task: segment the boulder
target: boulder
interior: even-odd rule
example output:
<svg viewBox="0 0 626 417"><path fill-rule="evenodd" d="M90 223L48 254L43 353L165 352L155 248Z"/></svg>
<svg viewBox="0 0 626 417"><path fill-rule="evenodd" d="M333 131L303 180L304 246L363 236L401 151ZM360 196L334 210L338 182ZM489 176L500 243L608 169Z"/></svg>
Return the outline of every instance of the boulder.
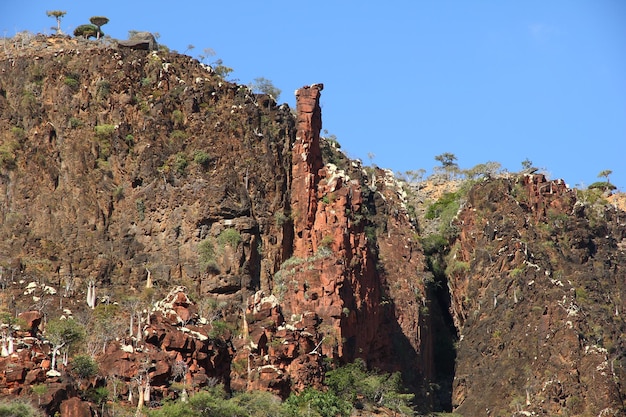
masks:
<svg viewBox="0 0 626 417"><path fill-rule="evenodd" d="M60 406L60 412L61 416L66 417L91 417L93 414L90 405L86 402L77 397L74 397L69 399L62 402Z"/></svg>
<svg viewBox="0 0 626 417"><path fill-rule="evenodd" d="M135 34L129 39L127 40L118 41L118 45L123 47L127 47L132 49L153 51L158 50L158 44L155 38L152 33L148 32L139 32Z"/></svg>

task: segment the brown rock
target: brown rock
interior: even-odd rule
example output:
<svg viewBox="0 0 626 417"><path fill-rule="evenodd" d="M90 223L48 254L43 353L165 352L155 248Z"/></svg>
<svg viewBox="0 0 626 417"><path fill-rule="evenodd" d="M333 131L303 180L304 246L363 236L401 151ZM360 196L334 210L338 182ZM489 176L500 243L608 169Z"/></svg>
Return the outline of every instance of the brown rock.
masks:
<svg viewBox="0 0 626 417"><path fill-rule="evenodd" d="M42 318L42 314L38 311L26 311L28 312L23 312L18 315L18 318L22 320L26 323L25 328L32 336L36 336L36 335L39 330L39 326L41 322Z"/></svg>
<svg viewBox="0 0 626 417"><path fill-rule="evenodd" d="M77 397L73 397L64 401L60 404L60 413L61 417L92 417L93 413L91 408L89 404L81 400Z"/></svg>
<svg viewBox="0 0 626 417"><path fill-rule="evenodd" d="M45 381L46 377L44 369L40 368L41 369L34 369L27 372L24 382L27 385L31 385L40 383Z"/></svg>

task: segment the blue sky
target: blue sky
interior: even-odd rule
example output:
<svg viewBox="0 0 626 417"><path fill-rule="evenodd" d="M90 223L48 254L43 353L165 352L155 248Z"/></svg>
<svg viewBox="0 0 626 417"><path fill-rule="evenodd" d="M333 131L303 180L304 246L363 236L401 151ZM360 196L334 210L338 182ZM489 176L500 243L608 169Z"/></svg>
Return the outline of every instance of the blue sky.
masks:
<svg viewBox="0 0 626 417"><path fill-rule="evenodd" d="M234 71L230 77L246 84L258 77L268 78L283 92L279 101L295 105L294 90L304 85L321 82L325 84L322 99L324 128L336 136L349 156L396 171L431 169L438 164L433 157L447 151L455 154L462 169L494 160L510 171L518 171L526 158L549 173L551 179L564 178L571 186L596 182L599 171L612 169L611 181L626 192L626 0L528 0L520 1L484 0L413 0L378 2L343 0L320 0L313 2L266 0L215 2L106 1L96 2L25 0L0 4L0 30L5 37L23 30L50 34L55 20L46 16L46 10L66 10L61 29L68 33L94 15L106 15L111 21L102 29L114 38L126 39L128 30L143 30L160 33L159 42L182 53L190 43L196 47L188 53L195 57L210 47Z"/></svg>

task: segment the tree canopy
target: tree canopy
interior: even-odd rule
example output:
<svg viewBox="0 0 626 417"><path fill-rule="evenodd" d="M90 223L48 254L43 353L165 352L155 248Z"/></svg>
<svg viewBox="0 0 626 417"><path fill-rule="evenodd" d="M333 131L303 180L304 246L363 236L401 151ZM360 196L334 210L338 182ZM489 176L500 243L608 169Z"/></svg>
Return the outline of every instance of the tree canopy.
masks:
<svg viewBox="0 0 626 417"><path fill-rule="evenodd" d="M53 10L51 11L47 11L46 13L48 17L53 17L55 18L57 23L57 27L52 29L56 30L56 34L58 35L63 33L60 26L61 18L64 17L67 12L65 11L57 10Z"/></svg>
<svg viewBox="0 0 626 417"><path fill-rule="evenodd" d="M102 16L94 16L90 18L90 20L91 24L95 25L97 28L97 32L96 36L98 40L99 39L101 34L102 36L103 34L101 30L101 27L109 22L109 18Z"/></svg>
<svg viewBox="0 0 626 417"><path fill-rule="evenodd" d="M271 80L267 79L263 77L259 77L254 79L254 80L249 86L253 91L258 92L272 96L277 102L281 94L281 90L274 86Z"/></svg>
<svg viewBox="0 0 626 417"><path fill-rule="evenodd" d="M86 39L93 37L99 37L99 35L103 35L103 32L99 28L92 24L84 24L77 27L76 28L73 33L75 37L82 37Z"/></svg>

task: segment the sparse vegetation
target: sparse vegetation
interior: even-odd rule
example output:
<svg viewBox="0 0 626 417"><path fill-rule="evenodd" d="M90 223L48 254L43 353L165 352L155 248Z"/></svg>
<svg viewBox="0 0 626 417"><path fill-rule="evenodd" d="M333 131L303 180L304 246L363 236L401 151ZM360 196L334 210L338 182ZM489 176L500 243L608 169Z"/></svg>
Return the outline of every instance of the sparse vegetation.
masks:
<svg viewBox="0 0 626 417"><path fill-rule="evenodd" d="M143 199L137 199L136 202L136 210L139 216L139 219L143 221L145 218L145 213L146 207L144 202Z"/></svg>
<svg viewBox="0 0 626 417"><path fill-rule="evenodd" d="M116 125L107 124L103 124L105 125L99 125L95 126L95 130L96 136L100 139L110 139L113 135L116 129Z"/></svg>
<svg viewBox="0 0 626 417"><path fill-rule="evenodd" d="M17 157L16 152L20 147L19 143L15 141L12 141L7 143L0 145L0 168L11 169L16 168L16 159Z"/></svg>
<svg viewBox="0 0 626 417"><path fill-rule="evenodd" d="M98 371L98 366L95 360L91 356L87 355L78 355L73 358L72 363L72 372L80 378L90 378L96 375Z"/></svg>
<svg viewBox="0 0 626 417"><path fill-rule="evenodd" d="M206 152L202 150L201 150L194 152L194 162L199 165L205 168L207 167L210 162L210 155Z"/></svg>
<svg viewBox="0 0 626 417"><path fill-rule="evenodd" d="M187 157L185 153L180 152L175 155L174 162L174 167L176 171L179 175L184 175L187 167L188 166L188 162Z"/></svg>
<svg viewBox="0 0 626 417"><path fill-rule="evenodd" d="M97 84L97 96L100 100L101 99L107 98L110 94L111 87L111 83L107 80L99 80Z"/></svg>
<svg viewBox="0 0 626 417"><path fill-rule="evenodd" d="M212 238L208 238L199 243L197 251L198 251L199 260L200 266L204 269L210 268L214 268L216 259L215 244Z"/></svg>
<svg viewBox="0 0 626 417"><path fill-rule="evenodd" d="M46 13L48 17L54 17L56 21L56 26L51 29L55 30L57 35L59 35L63 34L62 30L61 29L61 19L65 16L67 12L65 11L57 10L53 10L51 11L47 11Z"/></svg>
<svg viewBox="0 0 626 417"><path fill-rule="evenodd" d="M75 28L73 32L74 36L78 37L82 37L86 39L92 38L93 37L97 37L99 33L98 29L95 25L91 24L82 24Z"/></svg>
<svg viewBox="0 0 626 417"><path fill-rule="evenodd" d="M222 248L227 245L233 248L237 248L242 239L240 233L236 229L232 228L227 228L220 233L217 238L218 245Z"/></svg>
<svg viewBox="0 0 626 417"><path fill-rule="evenodd" d="M109 22L109 18L102 16L94 16L90 18L91 25L92 23L97 29L97 39L99 39L103 34L101 27Z"/></svg>
<svg viewBox="0 0 626 417"><path fill-rule="evenodd" d="M79 85L79 76L76 74L68 74L64 79L64 84L68 86L71 90L76 90Z"/></svg>
<svg viewBox="0 0 626 417"><path fill-rule="evenodd" d="M21 400L11 401L4 400L0 400L0 416L5 417L34 417L43 416L43 414L33 406L31 404Z"/></svg>
<svg viewBox="0 0 626 417"><path fill-rule="evenodd" d="M170 135L170 139L173 140L183 140L187 139L188 135L183 131L179 130L174 130Z"/></svg>
<svg viewBox="0 0 626 417"><path fill-rule="evenodd" d="M183 125L184 119L183 112L177 109L172 112L171 117L172 122L173 122L175 127L179 127Z"/></svg>
<svg viewBox="0 0 626 417"><path fill-rule="evenodd" d="M269 95L276 101L280 98L281 90L274 86L274 84L269 80L263 77L259 77L254 79L254 80L249 86L253 91L258 92Z"/></svg>
<svg viewBox="0 0 626 417"><path fill-rule="evenodd" d="M83 124L83 122L78 118L74 117L70 117L69 122L71 128L74 129L75 129L82 126Z"/></svg>
<svg viewBox="0 0 626 417"><path fill-rule="evenodd" d="M274 213L274 217L276 225L280 227L282 227L285 223L289 221L289 217L282 211L278 211Z"/></svg>

